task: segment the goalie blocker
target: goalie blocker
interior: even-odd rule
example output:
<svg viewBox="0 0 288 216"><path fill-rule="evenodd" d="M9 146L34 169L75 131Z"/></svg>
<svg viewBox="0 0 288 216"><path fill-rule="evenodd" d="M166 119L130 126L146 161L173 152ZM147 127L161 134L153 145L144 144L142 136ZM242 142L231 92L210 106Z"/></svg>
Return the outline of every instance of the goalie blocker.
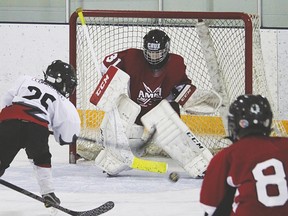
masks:
<svg viewBox="0 0 288 216"><path fill-rule="evenodd" d="M97 87L91 97L90 100L91 103L97 106L101 109L106 112L110 111L117 106L118 102L120 99L120 95L125 94L127 94L128 90L128 83L130 79L129 75L122 71L118 68L114 66L110 66L107 71L103 76L100 81Z"/></svg>

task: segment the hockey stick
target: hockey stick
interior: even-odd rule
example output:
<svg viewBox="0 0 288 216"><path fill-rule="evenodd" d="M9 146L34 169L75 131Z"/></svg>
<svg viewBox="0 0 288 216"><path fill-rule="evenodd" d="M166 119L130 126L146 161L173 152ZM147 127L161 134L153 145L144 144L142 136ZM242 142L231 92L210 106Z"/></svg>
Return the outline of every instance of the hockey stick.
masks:
<svg viewBox="0 0 288 216"><path fill-rule="evenodd" d="M166 173L168 168L168 164L165 162L149 160L145 160L134 156L133 160L132 161L131 168L136 169L138 169L144 171L159 173ZM144 150L144 148L148 146L153 137L156 132L156 128L153 126L146 139L142 139L139 143L138 147L138 151L140 152ZM94 144L101 145L102 149L106 148L95 140L96 139L92 139L85 137L78 137L79 140L81 140L96 143ZM119 148L121 147L116 147Z"/></svg>
<svg viewBox="0 0 288 216"><path fill-rule="evenodd" d="M78 136L77 140L78 138L78 140L90 142L95 143L95 144L101 146L104 150L104 146L101 144L95 139L86 137Z"/></svg>
<svg viewBox="0 0 288 216"><path fill-rule="evenodd" d="M142 138L138 145L137 146L138 150L140 151L144 150L145 147L147 147L156 132L156 128L154 125L152 128L151 126L151 131L147 136L147 138L143 139ZM98 145L104 149L105 147L95 139L86 137L79 136L78 139L79 140L90 142L92 142L96 144L97 145ZM53 134L53 132L50 132L50 134Z"/></svg>
<svg viewBox="0 0 288 216"><path fill-rule="evenodd" d="M70 215L77 216L95 216L100 215L114 208L114 202L110 201L109 201L96 208L86 211L74 211L63 207L54 203L50 202L49 204L55 208L60 210ZM35 194L17 186L2 179L0 179L0 184L1 184L7 187L23 194L30 197L43 203L45 203L45 202L43 198Z"/></svg>
<svg viewBox="0 0 288 216"><path fill-rule="evenodd" d="M89 35L88 26L87 28L86 22L84 17L82 8L77 8L76 12L78 13L78 16L81 22L82 27L83 29L87 44L88 44L88 48L92 57L94 61L93 62L95 66L96 70L96 71L99 75L100 78L101 76L100 71L100 67L98 61L97 63L97 58L96 53L94 49L92 41Z"/></svg>

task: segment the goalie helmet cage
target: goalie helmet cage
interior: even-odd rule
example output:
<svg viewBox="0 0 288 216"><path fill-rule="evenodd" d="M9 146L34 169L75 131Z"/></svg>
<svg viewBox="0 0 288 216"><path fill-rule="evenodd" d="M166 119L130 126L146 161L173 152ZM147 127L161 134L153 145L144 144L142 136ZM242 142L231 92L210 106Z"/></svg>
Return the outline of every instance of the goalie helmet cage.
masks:
<svg viewBox="0 0 288 216"><path fill-rule="evenodd" d="M170 52L181 55L184 59L187 68L186 73L196 87L200 89L213 89L222 96L224 105L219 112L212 115L188 115L182 110L181 117L194 134L210 149L220 149L230 143L220 138L226 136L226 116L229 103L239 95L245 93L252 93L265 95L272 102L267 87L261 48L259 22L258 16L239 12L191 12L137 11L91 10L82 10L87 25L80 22L77 11L70 16L70 63L76 68L79 84L72 101L78 109L81 120L81 136L99 140L99 129L104 113L89 102L90 97L100 79L99 66L104 57L109 54L129 48L137 48L142 49L144 35L151 29L160 29L166 32L171 39ZM75 163L76 145L70 145L70 163ZM94 144L85 142L89 149ZM275 103L271 103L275 113ZM277 128L282 131L281 125ZM205 103L202 109L205 110Z"/></svg>

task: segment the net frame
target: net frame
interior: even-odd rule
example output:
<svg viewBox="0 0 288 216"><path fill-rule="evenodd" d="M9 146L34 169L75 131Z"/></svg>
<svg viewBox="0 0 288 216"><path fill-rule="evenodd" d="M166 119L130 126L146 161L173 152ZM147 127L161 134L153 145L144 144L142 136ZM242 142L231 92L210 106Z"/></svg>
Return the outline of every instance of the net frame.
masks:
<svg viewBox="0 0 288 216"><path fill-rule="evenodd" d="M83 10L84 17L104 17L127 18L143 18L159 20L164 19L186 19L207 20L223 19L236 20L242 20L244 24L243 26L245 34L245 71L244 80L245 85L244 88L243 93L252 93L253 87L253 24L253 19L252 19L255 15L237 12L178 12L168 11L170 12L162 11L126 11L104 10ZM77 42L76 33L80 23L78 19L78 15L75 11L70 18L70 25L69 29L70 33L70 63L77 69ZM76 143L69 146L69 152L70 156L69 163L76 163L75 156L76 158ZM76 105L77 104L76 93L71 97L71 101Z"/></svg>
<svg viewBox="0 0 288 216"><path fill-rule="evenodd" d="M253 40L252 36L253 30L251 15L246 13L236 12L178 12L168 11L170 12L162 11L130 11L98 10L83 10L83 15L86 17L120 17L135 18L139 17L144 18L161 18L196 19L200 19L204 20L211 19L238 19L243 20L244 24L245 32L245 93L252 93L252 75L253 65L252 46ZM70 44L69 42L70 56L69 60L71 64L76 67L76 35L77 21L78 15L75 11L70 17L69 26Z"/></svg>

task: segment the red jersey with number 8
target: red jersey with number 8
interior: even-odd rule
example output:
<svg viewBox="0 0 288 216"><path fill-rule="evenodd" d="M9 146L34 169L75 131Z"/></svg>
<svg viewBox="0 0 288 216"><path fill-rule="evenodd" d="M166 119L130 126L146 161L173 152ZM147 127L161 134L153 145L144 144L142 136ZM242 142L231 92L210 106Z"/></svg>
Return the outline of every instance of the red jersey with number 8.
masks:
<svg viewBox="0 0 288 216"><path fill-rule="evenodd" d="M244 216L281 216L288 215L288 139L286 138L259 136L250 136L241 139L230 146L224 149L214 156L209 165L203 181L200 198L200 202L206 207L217 207L221 201L225 198L225 192L229 186L235 187L236 191L233 202L231 215Z"/></svg>

